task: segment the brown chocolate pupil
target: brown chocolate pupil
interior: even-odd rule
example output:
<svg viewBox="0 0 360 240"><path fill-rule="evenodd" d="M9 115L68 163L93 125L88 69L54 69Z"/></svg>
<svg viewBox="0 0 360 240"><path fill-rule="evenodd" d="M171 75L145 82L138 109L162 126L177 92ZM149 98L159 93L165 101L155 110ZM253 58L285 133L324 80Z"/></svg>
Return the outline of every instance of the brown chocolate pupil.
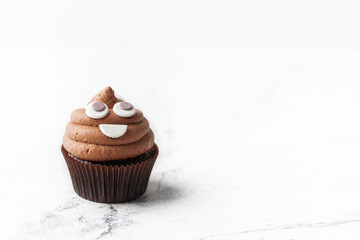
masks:
<svg viewBox="0 0 360 240"><path fill-rule="evenodd" d="M121 109L126 110L131 110L133 108L132 104L131 104L128 102L121 102L120 105Z"/></svg>
<svg viewBox="0 0 360 240"><path fill-rule="evenodd" d="M101 102L94 102L92 105L93 110L99 112L103 111L105 108L105 104Z"/></svg>

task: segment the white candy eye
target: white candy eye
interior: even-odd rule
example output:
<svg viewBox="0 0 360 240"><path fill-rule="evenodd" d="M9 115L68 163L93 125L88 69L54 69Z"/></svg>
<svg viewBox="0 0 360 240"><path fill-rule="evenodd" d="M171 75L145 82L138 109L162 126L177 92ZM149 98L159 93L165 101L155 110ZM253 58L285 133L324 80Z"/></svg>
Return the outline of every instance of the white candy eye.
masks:
<svg viewBox="0 0 360 240"><path fill-rule="evenodd" d="M106 117L108 114L108 108L106 104L101 102L92 102L86 106L85 112L88 117L95 119L100 119Z"/></svg>
<svg viewBox="0 0 360 240"><path fill-rule="evenodd" d="M136 112L135 108L130 103L126 102L119 102L114 105L113 110L115 113L116 114L121 117L132 117Z"/></svg>

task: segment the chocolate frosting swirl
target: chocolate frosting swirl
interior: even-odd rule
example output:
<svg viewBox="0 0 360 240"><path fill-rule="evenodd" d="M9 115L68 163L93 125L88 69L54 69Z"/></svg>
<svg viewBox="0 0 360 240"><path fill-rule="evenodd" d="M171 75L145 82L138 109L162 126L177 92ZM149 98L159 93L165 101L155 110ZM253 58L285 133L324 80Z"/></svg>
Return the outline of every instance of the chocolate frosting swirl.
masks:
<svg viewBox="0 0 360 240"><path fill-rule="evenodd" d="M91 99L89 103L97 101L104 103L108 106L109 112L107 116L101 119L94 119L87 116L84 109L75 109L71 115L71 121L67 124L65 135L63 139L63 145L66 150L77 158L93 161L106 161L127 159L136 157L151 149L154 144L154 136L147 120L137 108L135 114L131 117L121 117L114 113L112 107L118 102L123 101L116 98L114 92L111 87L107 87ZM120 124L127 125L127 130L125 134L118 138L111 138L103 134L98 126L101 124Z"/></svg>

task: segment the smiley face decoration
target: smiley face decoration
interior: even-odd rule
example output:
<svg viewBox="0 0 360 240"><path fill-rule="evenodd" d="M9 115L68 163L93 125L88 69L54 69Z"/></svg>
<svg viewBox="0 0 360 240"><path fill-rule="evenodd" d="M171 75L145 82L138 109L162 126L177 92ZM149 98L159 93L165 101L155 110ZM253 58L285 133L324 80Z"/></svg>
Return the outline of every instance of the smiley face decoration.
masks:
<svg viewBox="0 0 360 240"><path fill-rule="evenodd" d="M102 102L96 101L89 103L86 107L86 115L91 118L95 119L99 119L104 118L108 115L109 111L108 106ZM127 129L127 125L119 124L100 124L99 127L102 133L108 137L113 138L118 138L122 136L126 133ZM124 117L128 118L133 116L136 112L135 108L130 103L126 102L117 102L113 107L113 112L120 117Z"/></svg>

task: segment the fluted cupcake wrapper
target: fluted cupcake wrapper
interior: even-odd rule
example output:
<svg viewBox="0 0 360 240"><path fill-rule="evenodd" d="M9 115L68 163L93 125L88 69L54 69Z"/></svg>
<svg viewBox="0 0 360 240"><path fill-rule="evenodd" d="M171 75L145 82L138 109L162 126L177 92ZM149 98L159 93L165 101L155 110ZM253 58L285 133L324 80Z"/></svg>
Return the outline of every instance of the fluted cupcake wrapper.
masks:
<svg viewBox="0 0 360 240"><path fill-rule="evenodd" d="M67 164L71 177L75 192L81 197L91 201L105 203L119 203L133 200L141 196L146 190L151 172L156 159L158 155L158 147L154 144L151 155L147 159L139 161L133 163L129 162L123 165L107 165L99 163L99 164L78 159L70 155L62 145L61 149Z"/></svg>

